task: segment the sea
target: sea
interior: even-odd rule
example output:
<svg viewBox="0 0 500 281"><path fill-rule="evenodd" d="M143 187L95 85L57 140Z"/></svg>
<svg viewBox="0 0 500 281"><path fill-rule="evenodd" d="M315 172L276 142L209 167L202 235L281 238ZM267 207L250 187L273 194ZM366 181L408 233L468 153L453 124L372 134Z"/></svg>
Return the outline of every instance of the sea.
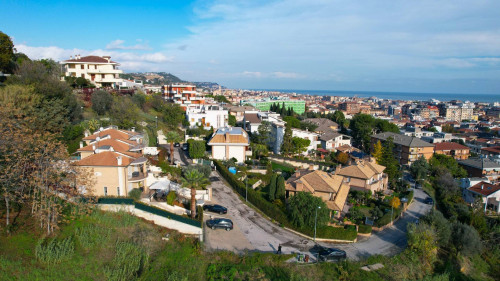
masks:
<svg viewBox="0 0 500 281"><path fill-rule="evenodd" d="M253 89L257 91L272 91L286 93L306 94L311 95L325 96L368 97L376 97L380 99L403 100L411 100L430 101L432 98L440 101L449 101L454 100L489 103L500 102L500 95L492 94L462 94L440 93L422 93L400 92L388 92L366 91L349 91L327 90L308 90L286 89Z"/></svg>

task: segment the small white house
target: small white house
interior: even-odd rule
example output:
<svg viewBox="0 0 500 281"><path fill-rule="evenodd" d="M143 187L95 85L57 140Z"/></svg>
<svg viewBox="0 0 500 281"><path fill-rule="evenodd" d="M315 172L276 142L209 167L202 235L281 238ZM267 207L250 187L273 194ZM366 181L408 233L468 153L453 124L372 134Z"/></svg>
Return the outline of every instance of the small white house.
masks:
<svg viewBox="0 0 500 281"><path fill-rule="evenodd" d="M246 157L249 144L249 139L248 135L242 128L238 127L226 127L222 128L219 128L212 136L208 144L212 149L212 158L219 160L228 160L232 158L236 159L238 163L244 162Z"/></svg>
<svg viewBox="0 0 500 281"><path fill-rule="evenodd" d="M334 132L329 132L320 136L320 139L322 148L327 150L334 151L339 147L346 145L351 146L351 137L341 134Z"/></svg>
<svg viewBox="0 0 500 281"><path fill-rule="evenodd" d="M216 129L228 126L228 111L217 105L197 105L195 106L188 106L186 110L186 118L190 125L190 127L202 126L206 129L210 129L212 127Z"/></svg>
<svg viewBox="0 0 500 281"><path fill-rule="evenodd" d="M484 182L480 182L473 186L468 188L469 193L475 198L481 198L482 202L484 205L484 212L489 207L498 213L500 213L500 185L494 185L490 183Z"/></svg>
<svg viewBox="0 0 500 281"><path fill-rule="evenodd" d="M317 148L317 145L321 143L318 138L320 137L317 133L310 131L303 130L297 129L292 129L292 137L296 137L310 140L310 144L307 148L307 150L302 155L306 155Z"/></svg>

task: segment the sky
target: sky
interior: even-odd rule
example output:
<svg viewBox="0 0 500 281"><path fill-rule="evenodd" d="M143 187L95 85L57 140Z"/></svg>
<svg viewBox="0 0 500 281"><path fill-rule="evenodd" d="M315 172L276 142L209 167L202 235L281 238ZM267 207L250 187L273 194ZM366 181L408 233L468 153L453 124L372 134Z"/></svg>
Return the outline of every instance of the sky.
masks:
<svg viewBox="0 0 500 281"><path fill-rule="evenodd" d="M169 1L150 0L146 1L84 1L44 1L0 0L0 30L12 37L17 50L26 54L33 59L50 58L61 61L75 55L110 55L125 72L165 71L189 81L211 81L231 88L254 89L289 89L456 93L500 95L500 1L496 0L422 0L418 1L396 0L262 0L242 1L235 0Z"/></svg>

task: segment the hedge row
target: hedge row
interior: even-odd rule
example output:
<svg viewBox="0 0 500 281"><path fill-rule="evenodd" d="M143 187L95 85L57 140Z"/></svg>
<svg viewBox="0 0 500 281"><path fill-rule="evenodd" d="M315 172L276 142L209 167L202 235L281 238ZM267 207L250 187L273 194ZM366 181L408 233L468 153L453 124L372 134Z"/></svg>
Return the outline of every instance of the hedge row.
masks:
<svg viewBox="0 0 500 281"><path fill-rule="evenodd" d="M377 227L381 227L386 225L390 223L391 221L391 213L393 213L392 220L393 221L398 218L402 211L402 207L393 210L393 212L390 211L385 214L376 221L375 224Z"/></svg>
<svg viewBox="0 0 500 281"><path fill-rule="evenodd" d="M319 166L335 167L338 165L337 163L325 161L319 161L309 160L291 157L286 157L279 155L272 155L273 158L276 158L284 160L299 162L303 163L321 165Z"/></svg>
<svg viewBox="0 0 500 281"><path fill-rule="evenodd" d="M260 210L268 216L274 219L280 223L286 226L290 226L286 215L277 206L263 198L260 194L251 188L248 188L248 192L247 197L250 202ZM240 181L223 166L221 162L217 160L213 160L214 164L219 172L222 176L229 184L233 189L243 197L245 197L246 189L244 184Z"/></svg>
<svg viewBox="0 0 500 281"><path fill-rule="evenodd" d="M313 237L314 233L314 229L307 229L303 228L299 229L290 224L285 213L275 205L265 199L257 192L250 188L248 190L248 200L255 206L265 214L285 226L305 234L309 236ZM329 226L317 227L317 237L328 239L348 240L353 241L357 236L356 226L344 228L337 228ZM214 164L222 176L237 193L244 197L245 195L245 185L226 169L219 160L214 160Z"/></svg>
<svg viewBox="0 0 500 281"><path fill-rule="evenodd" d="M358 231L359 233L368 234L372 232L372 226L370 225L359 225L358 227Z"/></svg>

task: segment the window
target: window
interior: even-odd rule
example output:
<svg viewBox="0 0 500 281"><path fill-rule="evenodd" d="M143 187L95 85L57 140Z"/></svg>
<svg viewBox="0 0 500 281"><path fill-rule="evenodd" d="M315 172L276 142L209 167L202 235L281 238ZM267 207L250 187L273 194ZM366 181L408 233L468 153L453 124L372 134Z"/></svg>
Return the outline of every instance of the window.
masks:
<svg viewBox="0 0 500 281"><path fill-rule="evenodd" d="M103 74L101 75L103 79L105 78L105 74Z"/></svg>
<svg viewBox="0 0 500 281"><path fill-rule="evenodd" d="M108 195L107 188L108 187L104 187L104 196L107 196Z"/></svg>
<svg viewBox="0 0 500 281"><path fill-rule="evenodd" d="M83 74L80 75L82 76L80 77L85 78L85 75Z"/></svg>
<svg viewBox="0 0 500 281"><path fill-rule="evenodd" d="M84 65L81 65L81 69L84 69Z"/></svg>
<svg viewBox="0 0 500 281"><path fill-rule="evenodd" d="M117 187L117 195L120 196L120 189L121 188Z"/></svg>

